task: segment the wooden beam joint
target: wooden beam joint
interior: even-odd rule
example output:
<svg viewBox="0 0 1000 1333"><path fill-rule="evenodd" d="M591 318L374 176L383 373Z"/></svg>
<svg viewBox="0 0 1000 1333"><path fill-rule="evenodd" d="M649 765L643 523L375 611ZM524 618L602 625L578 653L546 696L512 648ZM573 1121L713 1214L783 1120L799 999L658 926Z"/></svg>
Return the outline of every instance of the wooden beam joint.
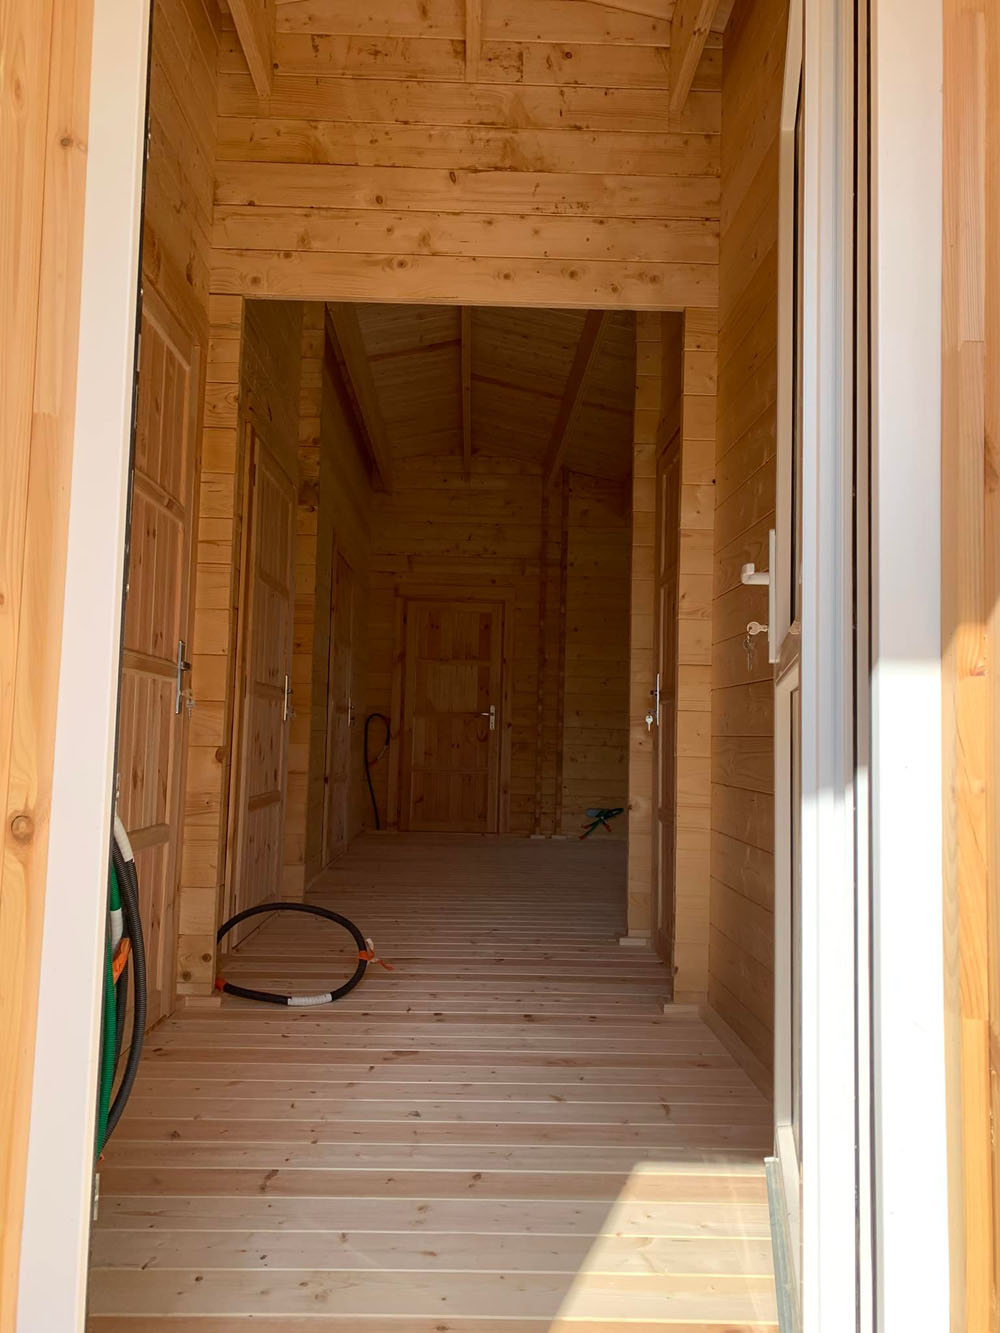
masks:
<svg viewBox="0 0 1000 1333"><path fill-rule="evenodd" d="M263 98L270 96L273 72L275 21L274 0L229 0L229 6L243 52L258 96Z"/></svg>
<svg viewBox="0 0 1000 1333"><path fill-rule="evenodd" d="M671 24L671 42L669 50L669 112L671 119L679 116L686 104L707 39L715 20L720 0L677 0Z"/></svg>
<svg viewBox="0 0 1000 1333"><path fill-rule="evenodd" d="M586 317L555 422L543 465L543 484L546 490L551 487L561 470L572 430L583 403L587 378L597 357L608 322L608 311L588 311Z"/></svg>
<svg viewBox="0 0 1000 1333"><path fill-rule="evenodd" d="M374 483L380 489L388 493L392 492L392 467L391 450L378 400L378 395L355 307L349 304L327 303L327 333L350 397L360 435L369 453Z"/></svg>

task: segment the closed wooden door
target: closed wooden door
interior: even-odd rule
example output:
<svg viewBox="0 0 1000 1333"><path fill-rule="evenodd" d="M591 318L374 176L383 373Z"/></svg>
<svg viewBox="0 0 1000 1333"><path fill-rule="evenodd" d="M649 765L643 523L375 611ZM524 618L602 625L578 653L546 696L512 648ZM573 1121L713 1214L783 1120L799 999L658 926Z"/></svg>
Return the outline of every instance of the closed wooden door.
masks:
<svg viewBox="0 0 1000 1333"><path fill-rule="evenodd" d="M255 433L251 433L251 466L248 489L247 522L241 604L242 683L240 717L240 748L229 903L230 914L281 896L282 849L290 716L293 618L293 548L296 497L293 484Z"/></svg>
<svg viewBox="0 0 1000 1333"><path fill-rule="evenodd" d="M127 598L125 607L118 751L119 809L135 851L148 965L148 1022L153 1023L173 1008L176 937L176 904L183 805L183 770L187 721L185 661L189 619L195 460L195 417L199 380L197 347L151 291L144 300L142 315Z"/></svg>
<svg viewBox="0 0 1000 1333"><path fill-rule="evenodd" d="M352 785L353 733L355 724L353 694L355 623L357 614L356 577L353 569L338 550L335 556L331 606L331 632L328 691L328 726L326 750L323 860L325 865L346 848L351 836L351 788L361 781L361 773L355 774L356 782Z"/></svg>
<svg viewBox="0 0 1000 1333"><path fill-rule="evenodd" d="M676 743L677 739L678 611L680 500L680 436L676 436L657 460L656 536L657 540L654 591L654 648L656 659L656 677L653 703L655 740L653 854L653 942L659 956L670 965L673 959L676 881Z"/></svg>
<svg viewBox="0 0 1000 1333"><path fill-rule="evenodd" d="M503 644L503 605L485 602L452 603L412 600L407 603L405 619L405 658L402 823L408 829L453 832L497 832L498 822Z"/></svg>

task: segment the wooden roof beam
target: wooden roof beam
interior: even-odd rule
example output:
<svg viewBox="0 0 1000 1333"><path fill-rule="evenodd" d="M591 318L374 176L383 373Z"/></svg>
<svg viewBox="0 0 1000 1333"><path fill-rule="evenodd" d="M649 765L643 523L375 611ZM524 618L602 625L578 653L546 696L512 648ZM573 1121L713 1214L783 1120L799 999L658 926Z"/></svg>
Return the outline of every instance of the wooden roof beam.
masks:
<svg viewBox="0 0 1000 1333"><path fill-rule="evenodd" d="M466 24L465 47L465 78L467 82L477 82L479 78L479 70L482 42L482 10L483 0L465 0L465 20Z"/></svg>
<svg viewBox="0 0 1000 1333"><path fill-rule="evenodd" d="M360 434L369 451L376 487L388 493L392 492L392 467L391 452L370 363L365 347L356 309L351 304L327 303L327 327L332 347L351 395Z"/></svg>
<svg viewBox="0 0 1000 1333"><path fill-rule="evenodd" d="M460 307L461 339L461 386L462 408L462 447L464 476L468 479L471 475L472 451L471 381L472 373L472 312L470 307Z"/></svg>
<svg viewBox="0 0 1000 1333"><path fill-rule="evenodd" d="M720 0L677 0L671 24L671 39L668 64L669 92L669 112L671 117L679 116L685 106L706 41L714 23Z"/></svg>
<svg viewBox="0 0 1000 1333"><path fill-rule="evenodd" d="M244 55L258 96L262 98L270 96L273 70L274 50L275 17L273 0L229 0L229 6Z"/></svg>
<svg viewBox="0 0 1000 1333"><path fill-rule="evenodd" d="M608 311L588 311L557 415L543 465L543 485L546 490L552 485L562 466L572 429L582 407L587 379L598 354L608 322Z"/></svg>

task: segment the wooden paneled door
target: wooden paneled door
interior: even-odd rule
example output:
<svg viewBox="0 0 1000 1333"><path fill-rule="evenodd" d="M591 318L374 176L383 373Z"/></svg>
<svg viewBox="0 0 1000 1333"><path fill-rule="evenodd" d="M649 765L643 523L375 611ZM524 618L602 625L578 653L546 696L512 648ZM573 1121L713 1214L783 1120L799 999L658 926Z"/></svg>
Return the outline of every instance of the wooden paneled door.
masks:
<svg viewBox="0 0 1000 1333"><path fill-rule="evenodd" d="M678 600L680 540L681 440L679 432L658 457L656 479L656 557L654 575L654 631L655 677L653 709L655 719L654 782L652 933L654 946L666 964L673 963L676 883L676 864L677 764Z"/></svg>
<svg viewBox="0 0 1000 1333"><path fill-rule="evenodd" d="M325 793L323 839L323 866L348 847L351 834L351 801L354 712L353 685L356 618L358 614L356 577L354 570L338 550L335 555L331 605L331 630L328 689L328 722L324 779Z"/></svg>
<svg viewBox="0 0 1000 1333"><path fill-rule="evenodd" d="M125 607L118 749L119 810L135 850L148 966L148 1020L151 1025L173 1008L176 935L175 915L183 809L183 775L187 719L186 660L190 606L197 395L200 391L198 348L152 291L148 291L143 301L134 462L128 587Z"/></svg>
<svg viewBox="0 0 1000 1333"><path fill-rule="evenodd" d="M503 674L504 605L485 601L449 602L413 599L406 603L401 822L404 829L488 833L499 831L499 813Z"/></svg>
<svg viewBox="0 0 1000 1333"><path fill-rule="evenodd" d="M294 588L293 561L296 501L295 486L260 438L251 429L240 618L240 639L239 748L228 907L229 914L280 896L291 693Z"/></svg>

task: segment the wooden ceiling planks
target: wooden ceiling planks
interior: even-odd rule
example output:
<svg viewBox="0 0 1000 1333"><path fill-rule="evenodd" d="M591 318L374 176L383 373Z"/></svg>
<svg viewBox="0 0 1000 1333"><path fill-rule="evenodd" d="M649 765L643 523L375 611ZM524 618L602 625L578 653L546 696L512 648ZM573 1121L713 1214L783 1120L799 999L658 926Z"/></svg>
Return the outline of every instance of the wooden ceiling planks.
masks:
<svg viewBox="0 0 1000 1333"><path fill-rule="evenodd" d="M270 93L259 97L235 32L223 33L219 62L219 138L213 237L213 282L216 292L331 300L439 301L451 304L626 309L712 307L717 299L722 36L708 31L699 59L690 61L690 91L679 114L670 117L672 2L665 0L369 0L278 0Z"/></svg>
<svg viewBox="0 0 1000 1333"><path fill-rule="evenodd" d="M357 307L357 321L392 460L401 462L422 457L452 456L466 477L472 474L473 454L517 458L541 467L551 441L582 338L590 338L595 349L571 419L566 421L561 462L575 471L606 478L623 478L629 472L634 364L633 317L619 313L442 306L366 304ZM590 334L598 323L602 326L599 351Z"/></svg>

